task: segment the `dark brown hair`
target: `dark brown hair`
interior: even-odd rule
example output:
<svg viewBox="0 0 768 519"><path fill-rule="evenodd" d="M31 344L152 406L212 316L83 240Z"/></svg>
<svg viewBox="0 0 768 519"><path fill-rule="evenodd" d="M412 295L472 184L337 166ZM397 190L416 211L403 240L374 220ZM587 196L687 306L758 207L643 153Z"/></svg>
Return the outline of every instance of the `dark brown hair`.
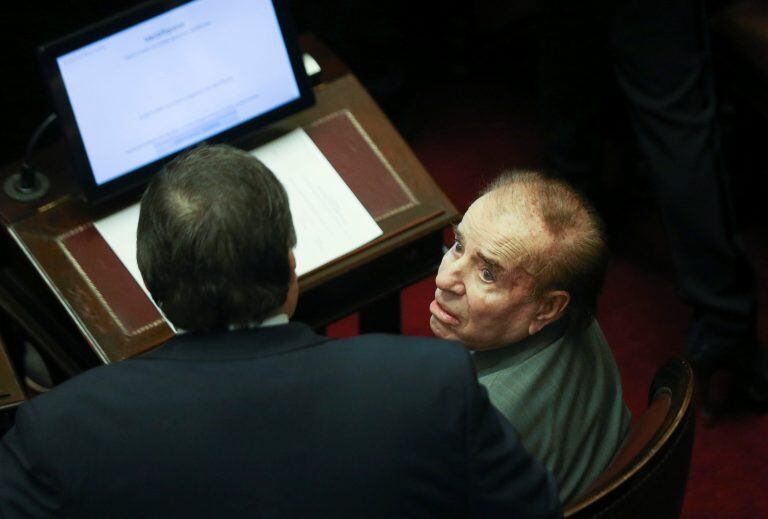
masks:
<svg viewBox="0 0 768 519"><path fill-rule="evenodd" d="M150 293L169 319L178 327L189 330L210 329L261 322L285 302L290 280L289 249L295 246L296 239L286 192L272 172L251 154L226 145L200 146L176 158L152 179L142 199L137 238L137 260L143 278Z"/></svg>

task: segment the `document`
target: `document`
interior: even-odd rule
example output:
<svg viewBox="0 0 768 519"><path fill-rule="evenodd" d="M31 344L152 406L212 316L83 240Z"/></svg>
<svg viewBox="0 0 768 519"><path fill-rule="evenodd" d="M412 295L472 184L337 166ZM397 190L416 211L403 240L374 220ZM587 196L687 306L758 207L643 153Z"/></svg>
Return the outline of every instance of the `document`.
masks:
<svg viewBox="0 0 768 519"><path fill-rule="evenodd" d="M378 225L312 140L303 130L298 129L286 135L252 151L254 155L273 171L287 191L297 237L297 245L294 251L297 262L297 274L301 276L354 250L380 236L382 232Z"/></svg>
<svg viewBox="0 0 768 519"><path fill-rule="evenodd" d="M286 189L297 237L297 245L294 251L297 263L297 275L302 276L355 250L383 234L379 226L310 138L303 130L298 129L250 152L271 169ZM140 274L136 260L136 236L140 205L137 203L94 223L95 227L143 289L147 291Z"/></svg>

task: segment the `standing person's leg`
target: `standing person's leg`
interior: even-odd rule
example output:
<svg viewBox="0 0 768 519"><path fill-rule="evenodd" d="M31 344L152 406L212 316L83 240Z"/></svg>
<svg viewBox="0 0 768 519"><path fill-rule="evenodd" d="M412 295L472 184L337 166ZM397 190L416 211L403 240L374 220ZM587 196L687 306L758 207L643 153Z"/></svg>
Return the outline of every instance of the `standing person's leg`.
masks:
<svg viewBox="0 0 768 519"><path fill-rule="evenodd" d="M546 168L562 176L594 198L599 194L599 170L603 158L604 130L602 123L604 94L610 75L610 64L607 51L604 0L586 0L582 2L563 0L543 0L538 3L539 21L537 28L539 52L539 74L538 78L540 122L544 146L544 159Z"/></svg>
<svg viewBox="0 0 768 519"><path fill-rule="evenodd" d="M755 327L756 306L752 271L735 237L720 142L704 6L700 0L620 0L611 19L611 43L617 80L627 99L638 144L650 164L653 184L665 222L682 297L695 309L688 340L688 352L697 363L706 386L714 370L723 369L740 374L750 362L754 365L758 354ZM704 393L705 404L716 411L726 402L712 393Z"/></svg>

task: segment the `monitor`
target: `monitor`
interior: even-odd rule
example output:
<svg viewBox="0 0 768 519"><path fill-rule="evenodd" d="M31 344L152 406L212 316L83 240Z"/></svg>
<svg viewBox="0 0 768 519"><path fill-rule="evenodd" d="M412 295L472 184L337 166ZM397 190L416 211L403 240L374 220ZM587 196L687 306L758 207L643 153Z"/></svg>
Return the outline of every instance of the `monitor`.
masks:
<svg viewBox="0 0 768 519"><path fill-rule="evenodd" d="M204 141L227 141L313 104L314 100L285 0L204 0L182 1L167 0L150 2L39 48L41 64L74 161L74 170L86 197L95 202L145 184L153 173L180 152Z"/></svg>

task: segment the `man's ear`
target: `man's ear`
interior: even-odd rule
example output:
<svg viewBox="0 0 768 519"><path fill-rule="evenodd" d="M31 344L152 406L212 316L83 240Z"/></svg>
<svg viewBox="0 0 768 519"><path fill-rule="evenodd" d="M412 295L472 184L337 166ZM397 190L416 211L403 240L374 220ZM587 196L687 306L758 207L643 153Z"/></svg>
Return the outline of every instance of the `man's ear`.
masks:
<svg viewBox="0 0 768 519"><path fill-rule="evenodd" d="M539 306L535 315L529 326L529 334L532 335L536 333L546 326L562 317L570 302L571 298L570 294L566 291L560 290L548 290L539 298Z"/></svg>
<svg viewBox="0 0 768 519"><path fill-rule="evenodd" d="M289 318L293 316L297 305L299 291L296 272L296 261L293 250L291 249L288 254L290 277L286 299L281 308L282 313L288 314Z"/></svg>

